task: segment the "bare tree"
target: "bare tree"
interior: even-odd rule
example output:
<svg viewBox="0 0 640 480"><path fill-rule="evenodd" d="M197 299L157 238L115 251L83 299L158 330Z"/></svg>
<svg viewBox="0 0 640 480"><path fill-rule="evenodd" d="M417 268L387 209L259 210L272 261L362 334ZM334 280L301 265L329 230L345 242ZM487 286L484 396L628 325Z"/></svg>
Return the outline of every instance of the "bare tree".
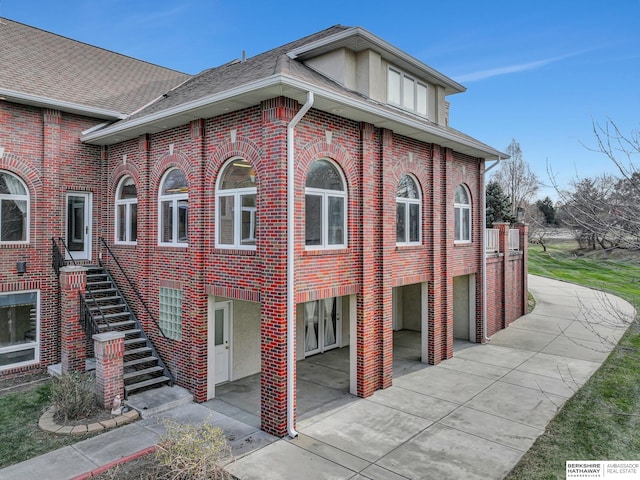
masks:
<svg viewBox="0 0 640 480"><path fill-rule="evenodd" d="M538 189L540 184L538 177L532 171L528 163L524 160L522 150L518 141L514 138L506 150L511 158L501 162L497 170L492 176L492 180L498 183L511 200L512 204L512 215L516 216L517 208L525 208L528 202L532 200Z"/></svg>
<svg viewBox="0 0 640 480"><path fill-rule="evenodd" d="M581 247L594 249L599 247L605 250L617 248L640 249L640 172L636 162L640 155L640 138L637 131L633 131L628 135L624 135L613 121L608 120L604 127L594 122L593 127L597 147L591 150L603 153L616 167L621 176L603 175L592 178L575 179L572 183L570 189L563 190L554 185L563 205L560 218L573 230Z"/></svg>

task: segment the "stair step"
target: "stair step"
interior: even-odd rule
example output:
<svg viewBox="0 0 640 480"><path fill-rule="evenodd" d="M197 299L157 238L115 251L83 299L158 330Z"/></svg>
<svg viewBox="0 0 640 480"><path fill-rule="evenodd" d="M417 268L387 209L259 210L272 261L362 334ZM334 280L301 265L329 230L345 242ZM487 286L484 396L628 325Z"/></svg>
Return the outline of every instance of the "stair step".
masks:
<svg viewBox="0 0 640 480"><path fill-rule="evenodd" d="M124 343L125 347L128 346L143 343L146 345L147 340L145 338L139 337L141 338L136 338L128 339L124 340Z"/></svg>
<svg viewBox="0 0 640 480"><path fill-rule="evenodd" d="M111 285L113 283L107 278L104 279L106 280L95 281L87 282L87 286L107 285Z"/></svg>
<svg viewBox="0 0 640 480"><path fill-rule="evenodd" d="M95 300L97 302L107 302L116 300L120 300L123 298L118 295L114 295L116 296L102 297L96 297ZM89 297L89 300L93 301L93 298ZM92 291L93 294L96 291Z"/></svg>
<svg viewBox="0 0 640 480"><path fill-rule="evenodd" d="M157 357L153 356L146 356L148 357L139 358L124 362L123 361L123 366L124 368L131 367L142 364L146 363L150 363L158 360Z"/></svg>
<svg viewBox="0 0 640 480"><path fill-rule="evenodd" d="M116 293L116 289L114 288L108 288L106 289L99 289L97 290L91 289L91 294L95 295L97 294L112 293Z"/></svg>
<svg viewBox="0 0 640 480"><path fill-rule="evenodd" d="M170 378L163 375L159 377L153 378L145 381L132 384L128 385L125 385L125 396L130 392L151 386L165 383L170 382Z"/></svg>
<svg viewBox="0 0 640 480"><path fill-rule="evenodd" d="M138 336L140 335L142 331L140 329L134 328L135 329L124 330L120 330L120 333L122 333L126 336L130 336L134 335Z"/></svg>
<svg viewBox="0 0 640 480"><path fill-rule="evenodd" d="M145 354L149 354L153 351L152 350L151 348L144 346L146 347L142 347L134 349L129 350L125 350L124 355L125 357L135 355Z"/></svg>
<svg viewBox="0 0 640 480"><path fill-rule="evenodd" d="M114 304L112 305L92 306L89 307L89 310L93 312L104 310L118 309L127 308L127 304Z"/></svg>
<svg viewBox="0 0 640 480"><path fill-rule="evenodd" d="M99 324L98 327L100 329L107 329L108 327L115 328L126 326L135 325L135 322L132 320L125 320L127 321L115 322L111 322L107 325L108 324Z"/></svg>
<svg viewBox="0 0 640 480"><path fill-rule="evenodd" d="M154 366L145 369L133 371L128 373L125 373L123 376L124 380L126 380L140 376L152 374L158 372L162 372L163 368L159 366Z"/></svg>
<svg viewBox="0 0 640 480"><path fill-rule="evenodd" d="M130 319L131 313L127 311L128 312L123 312L113 313L96 316L96 320L104 319L108 319L122 317L129 317Z"/></svg>

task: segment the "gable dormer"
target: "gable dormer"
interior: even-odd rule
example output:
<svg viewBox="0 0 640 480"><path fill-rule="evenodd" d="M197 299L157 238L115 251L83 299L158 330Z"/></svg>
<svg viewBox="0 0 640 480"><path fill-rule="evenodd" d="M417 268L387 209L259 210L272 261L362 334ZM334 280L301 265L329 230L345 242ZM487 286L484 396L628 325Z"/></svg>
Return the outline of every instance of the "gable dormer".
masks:
<svg viewBox="0 0 640 480"><path fill-rule="evenodd" d="M298 48L289 53L290 57L302 62L307 66L345 87L358 93L372 100L415 115L440 125L447 126L449 105L446 99L447 95L463 92L465 88L456 82L365 30L356 27L348 29Z"/></svg>

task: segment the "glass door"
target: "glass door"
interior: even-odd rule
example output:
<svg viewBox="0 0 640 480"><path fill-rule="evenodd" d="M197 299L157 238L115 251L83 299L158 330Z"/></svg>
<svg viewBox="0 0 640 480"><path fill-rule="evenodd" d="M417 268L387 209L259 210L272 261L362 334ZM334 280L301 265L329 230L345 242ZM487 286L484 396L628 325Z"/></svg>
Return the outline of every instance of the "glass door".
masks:
<svg viewBox="0 0 640 480"><path fill-rule="evenodd" d="M326 351L340 346L341 320L340 312L341 302L341 298L336 297L315 301L304 303L304 324L305 346L305 357Z"/></svg>
<svg viewBox="0 0 640 480"><path fill-rule="evenodd" d="M83 259L89 259L91 254L91 193L83 192L75 192L67 194L66 208L67 226L66 230L67 260L72 256L74 260Z"/></svg>

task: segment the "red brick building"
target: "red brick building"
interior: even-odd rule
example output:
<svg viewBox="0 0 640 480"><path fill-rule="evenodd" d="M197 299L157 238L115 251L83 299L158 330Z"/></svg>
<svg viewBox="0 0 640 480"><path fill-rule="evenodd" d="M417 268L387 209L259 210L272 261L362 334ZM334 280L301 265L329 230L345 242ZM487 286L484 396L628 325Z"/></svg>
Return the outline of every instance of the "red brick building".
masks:
<svg viewBox="0 0 640 480"><path fill-rule="evenodd" d="M124 343L134 350L148 339L162 370L201 401L215 397L215 385L260 373L262 429L280 435L295 432L296 360L337 348L349 348L350 392L365 397L393 383L393 331L420 331L421 361L434 364L453 356L454 337L478 343L522 314L526 306L526 228L499 227L485 250L483 194L486 163L506 155L450 127L447 96L465 91L463 86L361 28L336 26L264 53L189 76L3 19L0 33L0 151L0 376L13 375L59 362L62 318L58 269L62 264L103 265L119 293L99 298L100 286L85 295L82 317L89 333L118 328L122 315L102 298L125 297L138 325ZM106 283L106 272L90 269L89 282Z"/></svg>

